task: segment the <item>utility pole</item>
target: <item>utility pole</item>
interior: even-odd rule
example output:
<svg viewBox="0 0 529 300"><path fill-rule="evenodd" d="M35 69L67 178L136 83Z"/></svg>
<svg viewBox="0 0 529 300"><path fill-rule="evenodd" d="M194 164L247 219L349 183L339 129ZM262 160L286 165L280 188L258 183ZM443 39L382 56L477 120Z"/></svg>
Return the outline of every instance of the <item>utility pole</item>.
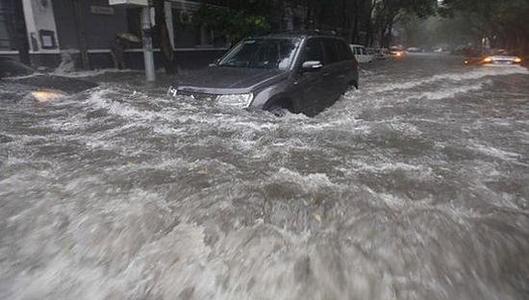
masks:
<svg viewBox="0 0 529 300"><path fill-rule="evenodd" d="M141 7L142 11L141 16L143 47L144 60L146 79L149 83L155 81L155 70L153 54L152 30L151 17L150 13L152 5L152 0L109 0L109 5L117 5Z"/></svg>
<svg viewBox="0 0 529 300"><path fill-rule="evenodd" d="M144 60L146 79L149 83L155 81L155 71L153 54L152 31L150 11L151 6L147 6L142 8L142 14L141 18L143 35L143 44Z"/></svg>

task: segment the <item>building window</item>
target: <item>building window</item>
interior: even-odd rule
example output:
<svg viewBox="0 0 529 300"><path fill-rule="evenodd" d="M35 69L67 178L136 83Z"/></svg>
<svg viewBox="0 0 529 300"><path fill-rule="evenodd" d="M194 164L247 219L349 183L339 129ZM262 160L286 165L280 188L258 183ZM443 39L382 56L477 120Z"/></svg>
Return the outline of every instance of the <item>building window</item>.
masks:
<svg viewBox="0 0 529 300"><path fill-rule="evenodd" d="M14 46L12 40L14 37L13 33L14 29L12 26L13 22L11 18L14 13L9 1L0 1L0 50L13 50Z"/></svg>

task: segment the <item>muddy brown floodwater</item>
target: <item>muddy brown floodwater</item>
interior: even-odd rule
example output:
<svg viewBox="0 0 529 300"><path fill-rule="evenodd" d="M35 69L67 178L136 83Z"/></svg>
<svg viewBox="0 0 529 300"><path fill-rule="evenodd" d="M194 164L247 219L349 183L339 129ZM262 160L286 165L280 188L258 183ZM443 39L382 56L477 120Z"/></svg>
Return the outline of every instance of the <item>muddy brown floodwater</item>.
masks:
<svg viewBox="0 0 529 300"><path fill-rule="evenodd" d="M293 114L280 119L265 113L239 111L184 99L174 99L163 96L166 87L141 87L141 74L118 73L100 87L53 102L39 105L25 96L24 86L0 82L0 299L455 299L529 299L529 72L522 68L463 67L457 58L429 55L409 57L403 62L379 62L361 71L361 90L349 93L315 119Z"/></svg>

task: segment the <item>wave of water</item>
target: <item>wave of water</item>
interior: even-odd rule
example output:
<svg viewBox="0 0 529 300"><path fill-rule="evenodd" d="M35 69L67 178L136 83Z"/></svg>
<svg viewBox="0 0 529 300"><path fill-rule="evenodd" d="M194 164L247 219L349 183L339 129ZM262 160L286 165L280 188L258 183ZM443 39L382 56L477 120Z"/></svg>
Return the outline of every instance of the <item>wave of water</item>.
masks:
<svg viewBox="0 0 529 300"><path fill-rule="evenodd" d="M424 78L412 80L407 80L403 82L381 86L382 87L376 89L377 92L383 92L404 89L410 89L419 86L439 82L472 80L485 78L491 76L500 76L516 74L529 74L529 72L526 68L518 66L509 66L507 67L481 67L477 69L473 68L465 72L453 72L435 75Z"/></svg>
<svg viewBox="0 0 529 300"><path fill-rule="evenodd" d="M140 89L134 93L121 84L105 84L97 89L44 105L27 100L12 102L10 86L2 86L0 105L0 270L0 299L451 299L527 299L529 266L526 256L529 250L529 190L525 187L529 177L526 135L529 130L529 77L518 69L461 69L444 60L438 72L433 72L432 61L417 59L404 66L392 61L377 65L363 75L364 87L341 98L334 106L314 118L290 114L281 119L265 113L237 111L185 99L160 98Z"/></svg>

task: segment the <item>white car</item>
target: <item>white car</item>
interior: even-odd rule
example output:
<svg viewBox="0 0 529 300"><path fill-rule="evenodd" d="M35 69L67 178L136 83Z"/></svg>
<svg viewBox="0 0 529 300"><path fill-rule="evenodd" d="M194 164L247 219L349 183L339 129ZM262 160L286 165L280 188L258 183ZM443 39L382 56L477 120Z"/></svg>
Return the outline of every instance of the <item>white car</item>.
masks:
<svg viewBox="0 0 529 300"><path fill-rule="evenodd" d="M521 64L522 60L522 59L516 56L506 55L493 55L491 56L485 57L483 60L483 64L498 65L512 65Z"/></svg>
<svg viewBox="0 0 529 300"><path fill-rule="evenodd" d="M494 50L489 53L490 54L478 57L468 57L464 60L466 65L488 65L486 66L495 65L508 65L506 66L515 65L519 65L522 63L522 59L520 57L512 55L508 51L502 49Z"/></svg>
<svg viewBox="0 0 529 300"><path fill-rule="evenodd" d="M373 61L374 57L374 55L368 53L367 49L362 45L351 44L350 46L353 53L358 63L368 63Z"/></svg>

